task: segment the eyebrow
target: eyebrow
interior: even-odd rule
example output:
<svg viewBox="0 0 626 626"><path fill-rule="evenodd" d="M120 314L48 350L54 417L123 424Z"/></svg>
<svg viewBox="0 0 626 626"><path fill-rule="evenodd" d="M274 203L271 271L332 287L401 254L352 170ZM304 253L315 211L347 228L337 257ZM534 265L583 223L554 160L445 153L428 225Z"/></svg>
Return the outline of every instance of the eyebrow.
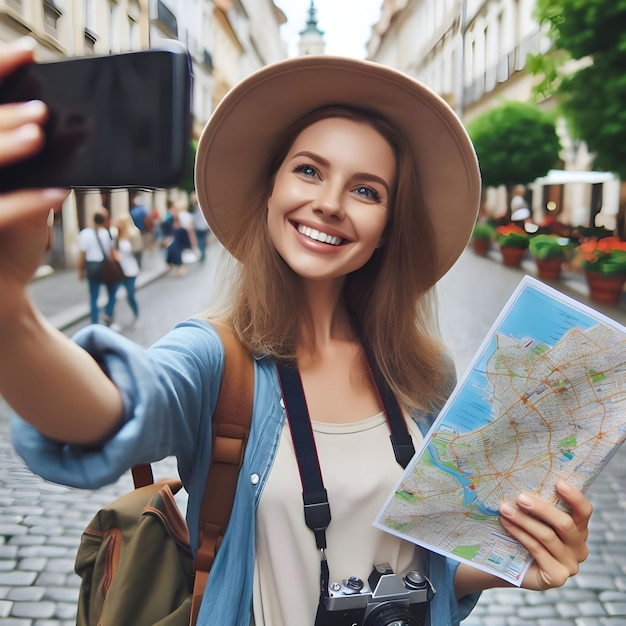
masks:
<svg viewBox="0 0 626 626"><path fill-rule="evenodd" d="M376 182L384 186L388 194L390 191L390 187L386 180L379 176L368 172L356 172L353 177L356 178L372 182ZM305 150L294 154L291 158L302 157L307 157L323 167L329 167L330 163L327 159L315 153Z"/></svg>

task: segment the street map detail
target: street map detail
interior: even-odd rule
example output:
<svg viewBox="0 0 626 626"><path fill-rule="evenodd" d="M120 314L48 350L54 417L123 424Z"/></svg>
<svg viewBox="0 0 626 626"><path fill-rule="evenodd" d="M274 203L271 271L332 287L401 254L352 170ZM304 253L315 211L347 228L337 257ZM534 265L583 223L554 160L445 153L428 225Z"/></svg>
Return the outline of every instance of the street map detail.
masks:
<svg viewBox="0 0 626 626"><path fill-rule="evenodd" d="M626 329L595 311L528 276L523 279L498 318L469 367L375 521L376 526L415 543L484 570L519 586L532 560L528 552L504 530L499 520L499 507L504 500L512 501L521 491L529 491L556 503L555 484L559 476L585 491L626 437Z"/></svg>

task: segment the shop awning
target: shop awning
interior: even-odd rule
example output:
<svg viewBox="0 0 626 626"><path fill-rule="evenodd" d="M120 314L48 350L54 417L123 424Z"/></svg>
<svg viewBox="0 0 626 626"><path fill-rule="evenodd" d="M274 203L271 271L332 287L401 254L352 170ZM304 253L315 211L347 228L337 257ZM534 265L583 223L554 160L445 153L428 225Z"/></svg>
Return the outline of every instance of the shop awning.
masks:
<svg viewBox="0 0 626 626"><path fill-rule="evenodd" d="M585 183L592 184L603 183L617 178L612 172L584 171L560 170L549 170L546 176L536 179L536 183L543 185L558 185L570 183Z"/></svg>

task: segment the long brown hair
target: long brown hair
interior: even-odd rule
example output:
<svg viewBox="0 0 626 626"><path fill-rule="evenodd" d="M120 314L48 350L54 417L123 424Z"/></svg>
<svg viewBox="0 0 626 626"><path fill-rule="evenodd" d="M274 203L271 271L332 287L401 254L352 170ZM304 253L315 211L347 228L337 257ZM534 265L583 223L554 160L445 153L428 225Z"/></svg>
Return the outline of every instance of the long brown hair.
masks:
<svg viewBox="0 0 626 626"><path fill-rule="evenodd" d="M408 147L399 132L384 119L368 111L340 106L330 106L310 112L288 129L269 163L266 189L261 190L257 207L238 238L236 255L242 262L240 279L230 317L237 334L252 353L290 359L295 358L297 348L306 341L301 327L312 324L305 303L300 279L282 259L272 244L267 227L267 200L271 193L276 173L294 141L303 129L323 119L338 117L368 124L381 134L393 148L396 158L396 179L391 196L389 218L382 245L364 266L347 276L344 291L347 307L353 317L356 328L367 344L382 373L403 406L428 410L441 403L448 391L449 371L437 327L432 288L436 278L436 249L430 218L422 206L418 179Z"/></svg>

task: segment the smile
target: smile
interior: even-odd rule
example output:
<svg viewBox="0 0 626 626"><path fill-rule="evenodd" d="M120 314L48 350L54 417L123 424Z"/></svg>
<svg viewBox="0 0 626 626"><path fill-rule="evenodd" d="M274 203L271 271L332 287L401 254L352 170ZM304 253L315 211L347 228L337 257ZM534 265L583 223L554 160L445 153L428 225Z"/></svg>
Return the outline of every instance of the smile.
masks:
<svg viewBox="0 0 626 626"><path fill-rule="evenodd" d="M342 238L321 232L315 229L299 224L297 226L297 231L304 236L311 239L334 246L339 246L343 242Z"/></svg>

